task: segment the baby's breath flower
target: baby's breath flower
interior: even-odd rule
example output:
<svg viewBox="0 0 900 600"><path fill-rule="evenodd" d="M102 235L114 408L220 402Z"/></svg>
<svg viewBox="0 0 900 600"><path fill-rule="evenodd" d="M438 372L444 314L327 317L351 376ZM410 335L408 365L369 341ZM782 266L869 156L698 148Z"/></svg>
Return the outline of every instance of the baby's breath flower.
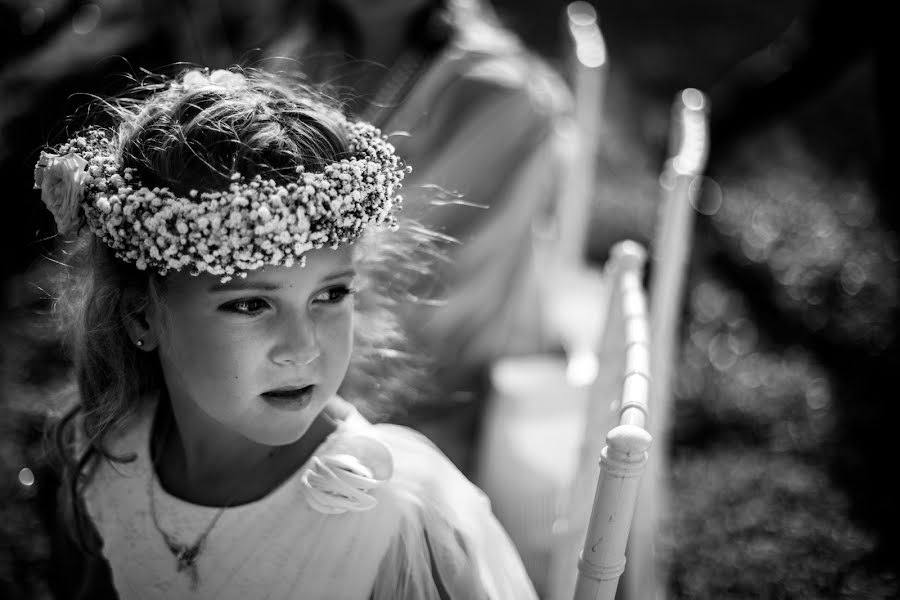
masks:
<svg viewBox="0 0 900 600"><path fill-rule="evenodd" d="M324 167L323 172L313 173L297 166L297 180L283 185L258 176L249 179L236 172L232 173L227 191L201 192L191 189L185 197L177 196L167 188L143 187L134 168L121 168L111 133L95 127L56 148L56 154L43 154L35 172L36 186L49 187L48 166L64 163L65 167L52 167L68 178L64 201L42 194L49 207L64 206L68 216L84 213L89 229L115 251L116 256L141 270L152 269L162 275L188 267L191 274L210 273L225 281L267 265L305 265L304 254L310 250L352 242L369 226L397 229L393 212L400 207L400 198L394 195L407 171L391 145L378 129L366 123L346 123L350 148L356 155ZM207 76L197 71L186 74L181 85L241 85L242 75L221 70Z"/></svg>

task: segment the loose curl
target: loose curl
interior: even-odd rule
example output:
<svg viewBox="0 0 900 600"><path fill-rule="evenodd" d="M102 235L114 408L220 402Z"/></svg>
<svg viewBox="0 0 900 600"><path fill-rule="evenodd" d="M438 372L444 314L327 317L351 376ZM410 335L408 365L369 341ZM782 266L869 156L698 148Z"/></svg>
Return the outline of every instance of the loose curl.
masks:
<svg viewBox="0 0 900 600"><path fill-rule="evenodd" d="M136 169L145 185L165 187L186 196L189 190L212 190L226 186L233 171L289 182L299 164L314 173L350 154L340 112L327 98L287 76L244 69L247 85L233 88L212 85L189 90L161 78L143 81L132 93L112 101L102 101L95 122L105 122L118 141L122 166ZM135 348L124 327L131 316L165 302L166 278L119 261L110 249L86 230L65 244L69 273L56 307L74 357L79 402L57 426L57 446L64 460L68 516L78 541L87 551L97 550L79 496L99 459L126 461L134 457L111 455L107 442L138 412L141 402L164 388L158 356ZM433 234L411 223L396 232L372 232L354 243L361 281L355 304L354 356L340 392L371 417L383 418L423 396L428 366L420 353L410 349L397 317L404 304L416 301L410 291L433 259L441 259Z"/></svg>

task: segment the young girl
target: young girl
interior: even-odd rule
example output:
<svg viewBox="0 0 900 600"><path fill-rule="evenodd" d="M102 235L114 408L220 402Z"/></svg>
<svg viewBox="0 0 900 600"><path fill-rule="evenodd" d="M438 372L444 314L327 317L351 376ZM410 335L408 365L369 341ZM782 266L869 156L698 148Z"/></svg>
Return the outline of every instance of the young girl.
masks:
<svg viewBox="0 0 900 600"><path fill-rule="evenodd" d="M359 380L363 403L390 387L371 380L390 352L384 340L398 341L382 300L389 285L375 269L400 269L397 247L396 193L406 169L378 129L346 118L308 90L258 72L191 71L172 81L144 86L149 94L108 105L112 123L87 129L40 158L34 180L61 233L79 235L71 262L83 276L68 298L73 324L80 406L61 426L83 451L72 474L73 518L84 542L99 542L120 598L532 598L535 593L509 540L492 515L486 499L423 436L400 426L370 424L337 390ZM354 339L363 342L354 361Z"/></svg>

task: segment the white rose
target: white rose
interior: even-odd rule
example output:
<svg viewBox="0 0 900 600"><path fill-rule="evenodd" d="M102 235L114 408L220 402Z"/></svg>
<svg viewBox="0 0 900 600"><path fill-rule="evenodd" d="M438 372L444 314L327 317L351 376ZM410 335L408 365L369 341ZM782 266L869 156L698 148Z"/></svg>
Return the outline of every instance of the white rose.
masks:
<svg viewBox="0 0 900 600"><path fill-rule="evenodd" d="M60 234L66 234L76 229L80 221L80 205L83 198L85 181L89 174L84 170L88 163L85 159L74 153L60 156L42 152L34 172L34 189L41 189L41 198L53 216Z"/></svg>

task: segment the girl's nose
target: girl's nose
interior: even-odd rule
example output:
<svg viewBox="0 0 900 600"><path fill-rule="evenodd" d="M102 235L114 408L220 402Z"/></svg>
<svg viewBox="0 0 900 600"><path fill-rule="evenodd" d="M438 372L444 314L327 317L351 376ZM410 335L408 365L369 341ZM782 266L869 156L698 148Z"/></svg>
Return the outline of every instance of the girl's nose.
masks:
<svg viewBox="0 0 900 600"><path fill-rule="evenodd" d="M274 332L278 340L272 349L272 359L276 364L308 365L317 359L321 353L314 324L309 319L298 317L282 322L279 326L279 331Z"/></svg>

